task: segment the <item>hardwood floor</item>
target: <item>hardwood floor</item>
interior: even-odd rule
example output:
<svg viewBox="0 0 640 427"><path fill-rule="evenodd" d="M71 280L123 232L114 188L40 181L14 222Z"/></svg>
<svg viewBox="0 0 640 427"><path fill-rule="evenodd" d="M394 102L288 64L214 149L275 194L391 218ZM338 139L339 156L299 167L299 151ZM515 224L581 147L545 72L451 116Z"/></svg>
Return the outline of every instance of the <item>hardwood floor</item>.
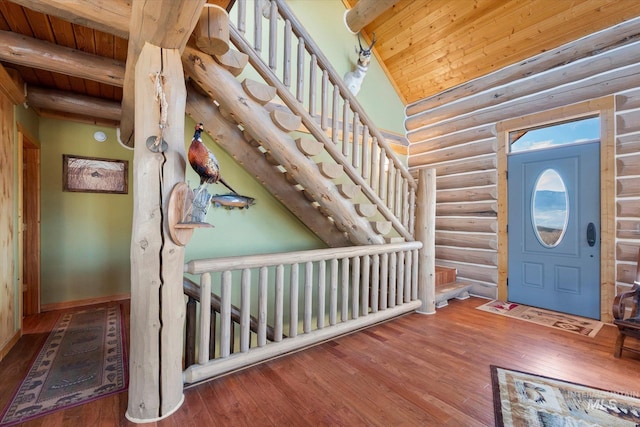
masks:
<svg viewBox="0 0 640 427"><path fill-rule="evenodd" d="M640 366L640 355L624 352L621 360L612 356L617 329L608 325L593 339L476 310L485 300L473 298L464 301L455 301L432 316L410 314L350 335L211 381L189 387L185 390L185 403L170 417L158 422L143 424L156 427L220 426L492 426L494 421L489 365L525 371L606 389L640 395L640 384L637 373ZM24 336L0 364L0 408L4 408L60 313L54 312L26 319ZM125 392L21 424L23 426L136 426L126 420L127 396Z"/></svg>

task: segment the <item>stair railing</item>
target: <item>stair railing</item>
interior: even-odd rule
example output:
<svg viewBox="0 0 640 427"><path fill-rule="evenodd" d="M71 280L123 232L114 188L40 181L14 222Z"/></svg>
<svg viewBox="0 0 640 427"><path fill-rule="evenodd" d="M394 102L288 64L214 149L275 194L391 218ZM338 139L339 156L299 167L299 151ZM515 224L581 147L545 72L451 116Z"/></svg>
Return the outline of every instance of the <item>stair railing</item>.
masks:
<svg viewBox="0 0 640 427"><path fill-rule="evenodd" d="M361 106L345 85L343 80L283 0L255 1L238 0L233 11L236 15L236 25L230 25L230 38L238 50L248 55L250 63L267 83L276 88L278 96L290 110L301 117L303 124L316 139L324 144L325 149L337 164L341 164L349 178L360 187L365 196L378 207L379 211L405 240L413 240L414 228L415 202L417 183ZM253 42L247 40L247 17L253 18L252 28ZM266 30L268 35L268 51L263 53L262 35ZM263 29L263 11L268 4L268 29ZM295 77L292 73L293 63L292 53L295 49L297 56L295 63ZM254 15L247 14L247 4L254 4ZM278 62L282 63L282 72L278 75ZM295 36L298 46L292 46L292 40ZM295 96L291 89L295 79Z"/></svg>
<svg viewBox="0 0 640 427"><path fill-rule="evenodd" d="M421 306L418 274L419 251L423 243L415 241L402 243L358 246L260 255L194 260L185 264L185 273L200 276L199 300L200 304L197 362L186 367L183 376L184 383L192 383L215 377L293 351L298 350L417 309ZM216 295L220 295L219 320L216 334L211 329L211 310L201 309L211 306L212 288ZM233 311L234 305L239 312L239 350L231 354ZM257 319L255 345L251 345L251 318ZM210 352L212 336L216 340L214 353ZM270 338L268 322L274 327Z"/></svg>

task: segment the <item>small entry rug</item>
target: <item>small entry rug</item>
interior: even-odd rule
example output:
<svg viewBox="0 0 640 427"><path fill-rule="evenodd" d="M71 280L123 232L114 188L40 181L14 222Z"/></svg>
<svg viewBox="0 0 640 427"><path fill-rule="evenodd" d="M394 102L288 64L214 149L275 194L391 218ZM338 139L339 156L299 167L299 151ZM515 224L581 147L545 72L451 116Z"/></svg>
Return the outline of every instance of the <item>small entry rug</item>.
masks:
<svg viewBox="0 0 640 427"><path fill-rule="evenodd" d="M630 426L635 427L640 425L640 400L638 392L612 392L564 381L503 368L495 366L491 366L495 423L496 427L509 426L544 426L548 427L563 426Z"/></svg>
<svg viewBox="0 0 640 427"><path fill-rule="evenodd" d="M0 418L0 426L4 427L20 423L59 410L86 403L99 398L125 390L127 386L126 358L123 335L124 330L120 305L113 305L69 313L62 316L58 321L31 367L28 373Z"/></svg>
<svg viewBox="0 0 640 427"><path fill-rule="evenodd" d="M590 337L595 337L602 327L603 323L599 321L582 317L552 311L509 302L505 302L494 300L480 306L477 309L501 315L519 319L546 326Z"/></svg>

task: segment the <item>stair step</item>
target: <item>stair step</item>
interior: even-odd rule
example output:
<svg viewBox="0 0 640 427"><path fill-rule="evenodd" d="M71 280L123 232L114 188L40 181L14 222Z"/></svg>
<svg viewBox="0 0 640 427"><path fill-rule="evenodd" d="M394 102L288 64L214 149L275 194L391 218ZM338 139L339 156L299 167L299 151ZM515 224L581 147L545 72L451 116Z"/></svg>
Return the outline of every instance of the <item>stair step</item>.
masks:
<svg viewBox="0 0 640 427"><path fill-rule="evenodd" d="M397 243L401 243L405 242L405 240L404 238L399 236L394 236L396 237L386 237L385 239L386 243L391 244Z"/></svg>
<svg viewBox="0 0 640 427"><path fill-rule="evenodd" d="M229 19L227 11L223 8L217 5L209 4L205 4L202 10L198 23L194 32L196 44L200 50L211 55L224 55L229 49Z"/></svg>
<svg viewBox="0 0 640 427"><path fill-rule="evenodd" d="M323 150L323 144L315 140L307 138L299 138L295 140L299 150L308 156L314 156L320 154Z"/></svg>
<svg viewBox="0 0 640 427"><path fill-rule="evenodd" d="M375 215L377 211L377 206L374 204L355 204L355 208L359 215L360 215L364 217L371 217Z"/></svg>
<svg viewBox="0 0 640 427"><path fill-rule="evenodd" d="M290 113L276 109L271 111L271 117L273 122L282 130L286 132L291 132L296 130L300 127L301 123L301 119L300 117Z"/></svg>
<svg viewBox="0 0 640 427"><path fill-rule="evenodd" d="M339 184L337 187L339 192L346 198L351 199L355 198L360 190L360 186L359 185L351 184Z"/></svg>
<svg viewBox="0 0 640 427"><path fill-rule="evenodd" d="M262 105L266 104L274 98L276 94L276 88L255 81L250 79L246 79L242 81L242 86L244 90L251 98L257 102Z"/></svg>
<svg viewBox="0 0 640 427"><path fill-rule="evenodd" d="M436 285L436 296L435 300L436 304L436 308L442 308L448 305L448 300L454 298L462 300L469 298L469 292L472 287L472 283L460 281L441 285Z"/></svg>
<svg viewBox="0 0 640 427"><path fill-rule="evenodd" d="M241 74L248 62L249 57L245 54L240 52L233 49L229 49L225 54L221 55L214 55L213 57L221 66L227 70L236 77Z"/></svg>
<svg viewBox="0 0 640 427"><path fill-rule="evenodd" d="M370 223L372 227L376 233L384 235L390 232L392 225L390 221L371 221Z"/></svg>
<svg viewBox="0 0 640 427"><path fill-rule="evenodd" d="M435 269L435 282L436 286L456 282L457 278L457 271L455 268L436 266Z"/></svg>
<svg viewBox="0 0 640 427"><path fill-rule="evenodd" d="M335 179L341 176L343 172L343 166L336 163L326 162L321 162L317 164L317 165L322 175L330 179Z"/></svg>

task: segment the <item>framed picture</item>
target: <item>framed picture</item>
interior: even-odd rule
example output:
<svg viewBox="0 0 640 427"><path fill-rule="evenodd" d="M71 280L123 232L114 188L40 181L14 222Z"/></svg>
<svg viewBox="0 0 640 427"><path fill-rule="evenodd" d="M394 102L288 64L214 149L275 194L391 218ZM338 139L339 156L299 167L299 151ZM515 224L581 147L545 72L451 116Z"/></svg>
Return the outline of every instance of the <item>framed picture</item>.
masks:
<svg viewBox="0 0 640 427"><path fill-rule="evenodd" d="M122 160L88 157L69 155L63 155L63 191L78 192L128 194L128 160Z"/></svg>

